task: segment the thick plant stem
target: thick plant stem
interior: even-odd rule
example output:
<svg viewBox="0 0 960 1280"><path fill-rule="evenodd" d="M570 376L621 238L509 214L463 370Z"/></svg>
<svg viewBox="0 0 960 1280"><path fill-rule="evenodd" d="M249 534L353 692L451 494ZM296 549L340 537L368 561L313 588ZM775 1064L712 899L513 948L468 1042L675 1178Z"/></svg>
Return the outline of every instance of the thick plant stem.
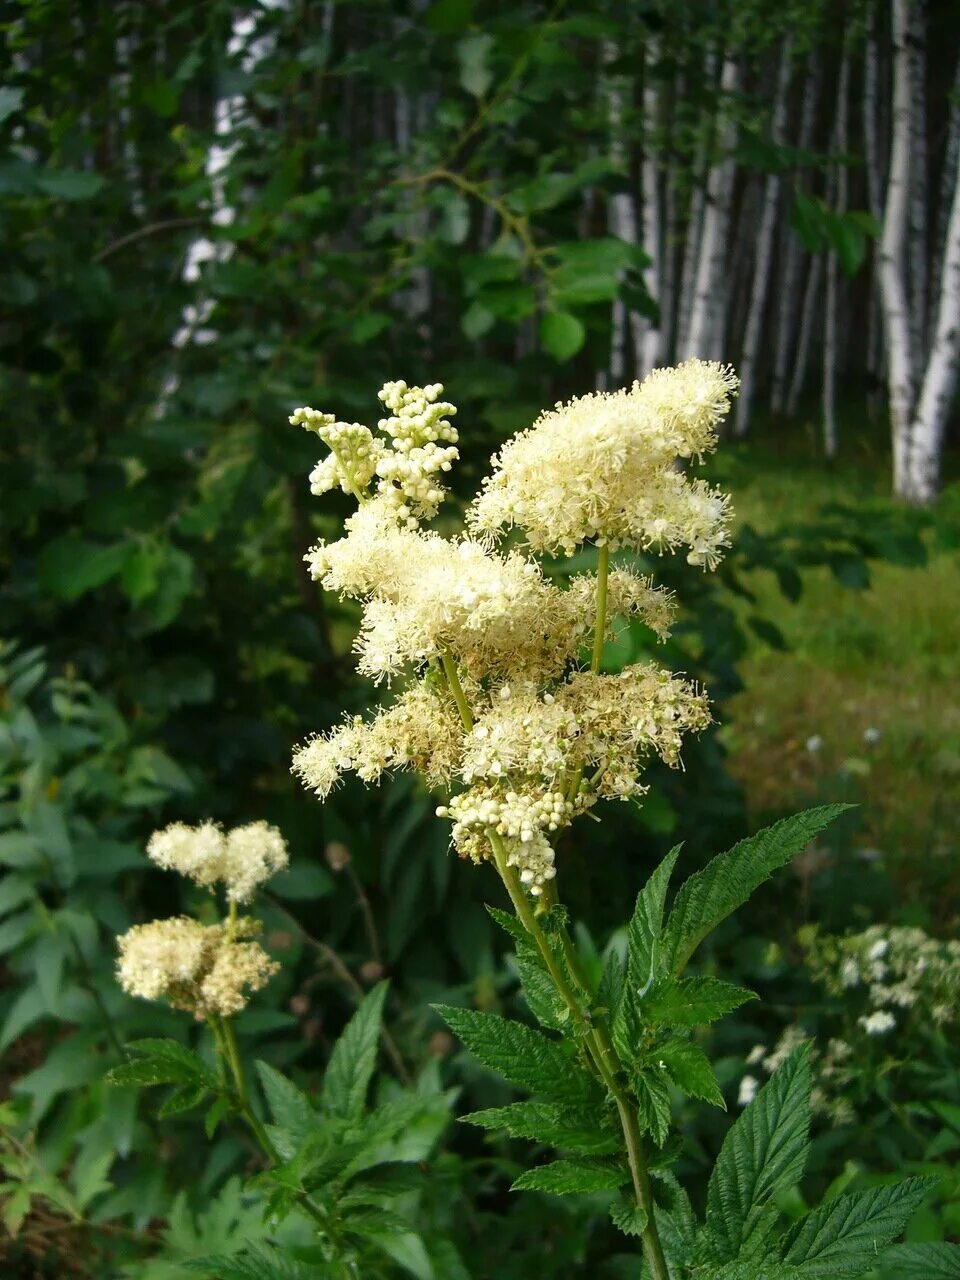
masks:
<svg viewBox="0 0 960 1280"><path fill-rule="evenodd" d="M557 990L575 1021L584 1029L584 1037L594 1069L615 1101L621 1125L635 1199L645 1216L646 1224L641 1234L643 1249L654 1280L670 1280L654 1217L653 1199L636 1112L630 1099L617 1078L623 1069L604 1020L593 1017L583 1009L581 1001L564 974L541 928L534 909L519 883L514 869L507 865L505 845L497 832L488 832L496 865L520 920L535 942ZM578 958L572 965L575 952L572 941L563 929L562 939L567 960L576 981L586 989Z"/></svg>
<svg viewBox="0 0 960 1280"><path fill-rule="evenodd" d="M534 940L555 987L577 1025L581 1028L592 1067L614 1099L621 1125L635 1199L646 1220L641 1236L642 1246L653 1280L670 1280L654 1216L653 1199L636 1112L628 1095L618 1082L623 1069L605 1021L594 1017L584 1008L580 997L568 980L541 928L533 905L523 889L515 869L509 865L505 842L497 831L488 828L487 834L496 867L507 890L518 919ZM599 671L606 625L607 583L609 568L609 548L599 548L596 626L592 670ZM446 679L466 731L473 729L474 719L460 682L455 660L449 651L443 651L441 661ZM589 989L572 941L563 928L561 935L568 966L575 980L586 994ZM583 771L576 778L577 790Z"/></svg>
<svg viewBox="0 0 960 1280"><path fill-rule="evenodd" d="M596 601L596 615L591 666L591 671L596 674L600 670L606 630L607 600L610 547L605 543L598 548L597 590Z"/></svg>

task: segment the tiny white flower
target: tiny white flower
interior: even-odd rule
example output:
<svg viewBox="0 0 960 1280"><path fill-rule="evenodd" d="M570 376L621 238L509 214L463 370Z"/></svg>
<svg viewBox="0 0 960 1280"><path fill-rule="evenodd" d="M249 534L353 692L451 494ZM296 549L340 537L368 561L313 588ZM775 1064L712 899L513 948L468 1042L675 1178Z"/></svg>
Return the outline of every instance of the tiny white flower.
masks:
<svg viewBox="0 0 960 1280"><path fill-rule="evenodd" d="M808 753L813 754L817 754L822 748L824 744L824 738L819 734L814 734L808 738L805 745Z"/></svg>
<svg viewBox="0 0 960 1280"><path fill-rule="evenodd" d="M896 1028L896 1018L886 1010L877 1010L869 1015L861 1016L858 1021L868 1035L882 1035Z"/></svg>
<svg viewBox="0 0 960 1280"><path fill-rule="evenodd" d="M750 1104L756 1096L759 1086L759 1082L757 1078L751 1075L745 1075L742 1079L740 1083L737 1102L740 1107L744 1107Z"/></svg>

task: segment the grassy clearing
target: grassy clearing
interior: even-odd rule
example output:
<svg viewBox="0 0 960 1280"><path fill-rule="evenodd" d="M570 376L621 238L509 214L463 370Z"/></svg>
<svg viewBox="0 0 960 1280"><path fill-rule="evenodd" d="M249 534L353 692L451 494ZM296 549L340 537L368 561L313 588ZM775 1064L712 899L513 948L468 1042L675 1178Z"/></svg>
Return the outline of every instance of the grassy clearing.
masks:
<svg viewBox="0 0 960 1280"><path fill-rule="evenodd" d="M948 491L928 540L928 564L911 568L874 562L869 587L859 592L839 584L826 568L803 571L803 594L796 605L784 601L770 572L754 571L749 582L763 615L776 621L788 643L788 652L776 651L755 636L742 670L746 688L728 708L724 734L734 774L743 782L754 814L788 810L824 797L847 797L863 803L863 844L881 851L907 897L922 900L941 921L955 913L960 889L960 561L946 534L960 538L960 485ZM864 520L878 501L886 501L887 472L883 463L865 454L830 468L799 450L785 458L784 451L762 443L726 454L721 481L734 494L738 518L762 531L815 517L823 503L864 504Z"/></svg>

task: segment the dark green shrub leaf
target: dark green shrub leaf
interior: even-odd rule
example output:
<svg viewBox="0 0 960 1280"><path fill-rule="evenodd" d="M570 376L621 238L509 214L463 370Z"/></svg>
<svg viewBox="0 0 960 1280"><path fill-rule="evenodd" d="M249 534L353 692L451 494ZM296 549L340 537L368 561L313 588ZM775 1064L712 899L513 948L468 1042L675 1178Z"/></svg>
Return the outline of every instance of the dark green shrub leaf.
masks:
<svg viewBox="0 0 960 1280"><path fill-rule="evenodd" d="M897 1183L842 1195L815 1209L794 1226L788 1234L785 1261L796 1266L804 1280L847 1280L861 1275L875 1265L879 1252L902 1232L907 1222L937 1180L930 1178L911 1178Z"/></svg>
<svg viewBox="0 0 960 1280"><path fill-rule="evenodd" d="M382 981L366 995L334 1046L323 1081L322 1104L325 1110L334 1115L356 1120L362 1115L367 1091L375 1066L378 1043L382 1025L382 1015L388 984Z"/></svg>
<svg viewBox="0 0 960 1280"><path fill-rule="evenodd" d="M623 1169L611 1163L582 1160L560 1160L527 1171L514 1181L510 1190L536 1190L560 1195L615 1190L629 1180L629 1174Z"/></svg>
<svg viewBox="0 0 960 1280"><path fill-rule="evenodd" d="M648 1023L658 1023L669 1026L694 1026L708 1024L757 996L749 990L710 976L685 978L678 981L669 980L655 987L641 1005L642 1016Z"/></svg>

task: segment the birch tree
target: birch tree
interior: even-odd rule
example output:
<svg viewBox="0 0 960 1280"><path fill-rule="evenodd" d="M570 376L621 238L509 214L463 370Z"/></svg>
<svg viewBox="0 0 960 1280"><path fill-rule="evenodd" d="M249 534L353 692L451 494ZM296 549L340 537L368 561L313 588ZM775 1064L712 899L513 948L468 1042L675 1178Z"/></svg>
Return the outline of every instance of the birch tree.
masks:
<svg viewBox="0 0 960 1280"><path fill-rule="evenodd" d="M892 0L893 73L891 150L879 258L879 271L884 319L888 377L888 392L893 448L893 483L896 494L908 497L910 486L910 433L914 386L914 368L907 274L906 246L910 201L912 106L914 83L914 57L910 41L911 0Z"/></svg>
<svg viewBox="0 0 960 1280"><path fill-rule="evenodd" d="M823 414L823 443L827 458L835 458L838 446L838 431L836 413L836 393L841 297L839 252L832 246L827 253L822 408ZM844 45L838 82L835 121L832 139L832 148L836 156L834 183L836 213L846 213L848 197L848 173L845 155L848 144L848 109L850 66L849 39Z"/></svg>
<svg viewBox="0 0 960 1280"><path fill-rule="evenodd" d="M757 232L754 270L740 365L741 385L737 403L734 434L742 438L748 430L762 336L762 325L768 292L768 281L772 260L781 183L780 173L771 170L764 180L760 220ZM771 139L775 147L781 147L785 135L792 54L792 42L789 36L783 41L777 77L771 133Z"/></svg>
<svg viewBox="0 0 960 1280"><path fill-rule="evenodd" d="M739 66L735 52L728 50L724 59L720 88L720 101L717 109L720 117L714 155L708 172L705 193L702 230L699 239L697 266L692 298L690 318L683 353L683 359L710 355L716 346L723 324L722 276L727 247L734 166L730 153L735 140L736 124L730 101L739 86Z"/></svg>

